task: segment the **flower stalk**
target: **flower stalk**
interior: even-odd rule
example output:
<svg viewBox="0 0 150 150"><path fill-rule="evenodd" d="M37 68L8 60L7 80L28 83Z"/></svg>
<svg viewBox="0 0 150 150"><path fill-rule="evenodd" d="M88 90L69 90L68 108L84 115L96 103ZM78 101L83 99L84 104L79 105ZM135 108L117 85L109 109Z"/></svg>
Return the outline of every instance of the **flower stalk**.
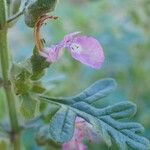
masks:
<svg viewBox="0 0 150 150"><path fill-rule="evenodd" d="M7 23L7 10L6 1L4 0L0 0L0 52L1 68L2 72L3 80L5 83L10 83L4 85L4 89L6 97L8 110L10 119L11 130L10 135L10 140L13 146L11 146L13 150L20 150L20 137L18 120L17 115L15 100L15 93L14 93L12 85L9 79L9 73L10 59L10 55L8 47L7 32L8 34Z"/></svg>

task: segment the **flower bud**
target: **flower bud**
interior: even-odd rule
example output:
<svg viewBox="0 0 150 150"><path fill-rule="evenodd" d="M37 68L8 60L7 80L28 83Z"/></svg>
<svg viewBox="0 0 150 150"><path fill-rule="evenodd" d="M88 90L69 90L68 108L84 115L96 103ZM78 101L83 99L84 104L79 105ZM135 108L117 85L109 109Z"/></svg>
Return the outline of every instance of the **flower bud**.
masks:
<svg viewBox="0 0 150 150"><path fill-rule="evenodd" d="M27 26L31 27L35 27L34 26L38 18L43 15L49 12L52 12L54 9L56 5L57 1L58 0L32 0L27 7L24 14L25 18L25 22Z"/></svg>

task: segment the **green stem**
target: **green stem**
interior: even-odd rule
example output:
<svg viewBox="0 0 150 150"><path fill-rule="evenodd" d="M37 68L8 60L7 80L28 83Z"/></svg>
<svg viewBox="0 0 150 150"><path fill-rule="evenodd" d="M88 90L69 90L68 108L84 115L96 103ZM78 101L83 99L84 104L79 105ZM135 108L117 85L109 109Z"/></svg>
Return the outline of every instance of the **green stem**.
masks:
<svg viewBox="0 0 150 150"><path fill-rule="evenodd" d="M17 113L16 111L15 96L12 85L9 81L9 67L10 61L9 63L10 58L9 49L8 51L7 36L7 23L6 18L7 20L7 15L6 10L7 12L6 4L6 0L0 0L0 52L1 66L3 78L4 83L9 83L11 84L6 84L4 87L5 92L6 96L8 109L9 113L11 128L11 134L10 139L12 143L13 150L20 150L20 130L18 122Z"/></svg>

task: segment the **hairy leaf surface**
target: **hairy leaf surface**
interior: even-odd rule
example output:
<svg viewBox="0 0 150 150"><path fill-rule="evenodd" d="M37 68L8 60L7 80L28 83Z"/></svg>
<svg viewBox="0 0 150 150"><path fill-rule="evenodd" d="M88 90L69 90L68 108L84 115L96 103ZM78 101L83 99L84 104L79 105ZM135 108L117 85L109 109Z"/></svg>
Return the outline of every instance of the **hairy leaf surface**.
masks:
<svg viewBox="0 0 150 150"><path fill-rule="evenodd" d="M68 141L72 138L74 131L74 126L76 117L78 116L83 118L93 126L96 130L105 140L107 145L110 146L112 139L115 140L120 149L123 150L127 149L127 145L135 149L142 150L149 150L149 141L145 138L139 135L143 130L143 126L137 123L133 122L123 122L121 119L132 117L136 113L136 108L135 104L126 101L102 108L93 106L91 104L107 95L116 87L116 82L112 79L104 79L97 82L85 90L81 93L75 96L67 98L50 98L42 96L41 95L40 99L60 106L50 121L49 130L49 138L59 143L63 143Z"/></svg>
<svg viewBox="0 0 150 150"><path fill-rule="evenodd" d="M31 0L25 11L24 16L25 14L25 23L30 27L34 27L35 24L37 20L41 15L45 14L54 10L57 0Z"/></svg>

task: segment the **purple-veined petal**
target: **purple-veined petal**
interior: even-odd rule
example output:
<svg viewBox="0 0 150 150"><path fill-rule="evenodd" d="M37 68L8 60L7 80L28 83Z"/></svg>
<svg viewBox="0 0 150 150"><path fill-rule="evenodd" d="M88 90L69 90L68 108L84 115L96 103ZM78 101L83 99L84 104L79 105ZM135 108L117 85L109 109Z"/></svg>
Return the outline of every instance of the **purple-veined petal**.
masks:
<svg viewBox="0 0 150 150"><path fill-rule="evenodd" d="M94 38L93 37L81 36L77 34L73 34L71 41L67 47L73 58L81 62L82 63L87 65L93 68L97 69L101 67L104 60L104 53L102 48L99 42Z"/></svg>

